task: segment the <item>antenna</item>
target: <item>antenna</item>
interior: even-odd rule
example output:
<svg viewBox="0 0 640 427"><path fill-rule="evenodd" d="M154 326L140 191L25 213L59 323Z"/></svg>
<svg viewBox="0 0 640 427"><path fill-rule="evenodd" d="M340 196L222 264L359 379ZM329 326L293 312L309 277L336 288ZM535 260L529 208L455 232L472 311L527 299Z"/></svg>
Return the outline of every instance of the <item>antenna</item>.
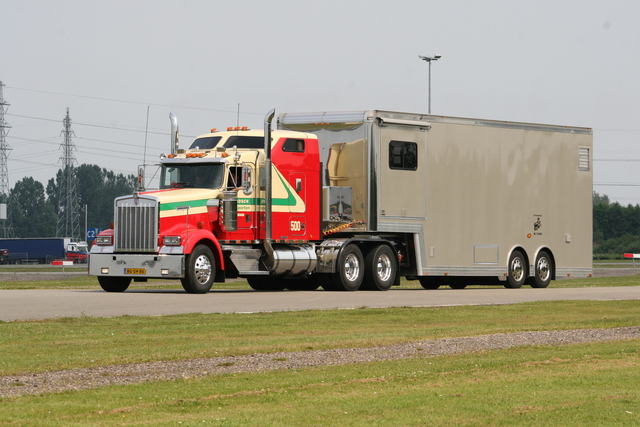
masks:
<svg viewBox="0 0 640 427"><path fill-rule="evenodd" d="M145 135L144 149L143 158L143 166L146 162L146 158L147 140L148 133L149 113L149 107L148 105L147 110L146 122Z"/></svg>
<svg viewBox="0 0 640 427"><path fill-rule="evenodd" d="M239 123L240 107L240 103L238 103L237 106L237 116L236 127L239 127Z"/></svg>

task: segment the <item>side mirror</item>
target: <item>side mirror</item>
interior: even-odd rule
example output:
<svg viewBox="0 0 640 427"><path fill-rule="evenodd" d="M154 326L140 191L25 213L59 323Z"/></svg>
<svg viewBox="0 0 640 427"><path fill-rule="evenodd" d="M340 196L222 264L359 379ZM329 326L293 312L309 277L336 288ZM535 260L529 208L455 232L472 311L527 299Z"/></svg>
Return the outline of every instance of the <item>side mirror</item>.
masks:
<svg viewBox="0 0 640 427"><path fill-rule="evenodd" d="M137 190L140 191L144 191L145 189L144 181L145 167L143 166L139 166L138 169L137 186Z"/></svg>
<svg viewBox="0 0 640 427"><path fill-rule="evenodd" d="M248 166L243 166L242 171L242 186L244 194L248 195L252 193L253 190L252 185L252 168Z"/></svg>

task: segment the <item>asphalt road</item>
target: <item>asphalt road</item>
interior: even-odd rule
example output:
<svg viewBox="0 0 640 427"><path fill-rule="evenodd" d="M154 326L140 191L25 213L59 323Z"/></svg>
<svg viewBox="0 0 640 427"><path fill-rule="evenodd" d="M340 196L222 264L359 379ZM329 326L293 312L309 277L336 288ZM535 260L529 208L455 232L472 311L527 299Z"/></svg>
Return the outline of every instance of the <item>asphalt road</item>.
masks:
<svg viewBox="0 0 640 427"><path fill-rule="evenodd" d="M302 292L285 291L279 292L258 292L250 290L215 290L203 295L186 294L183 290L129 290L123 293L108 293L101 290L0 290L0 320L5 321L87 316L96 317L110 317L126 315L166 315L184 313L215 313L287 311L317 309L350 309L362 307L434 307L464 305L510 304L523 302L567 300L640 300L640 286L629 287L578 288L514 289L497 288L454 290L450 289L426 290L392 290L384 292L359 291L355 292L328 292L323 290Z"/></svg>

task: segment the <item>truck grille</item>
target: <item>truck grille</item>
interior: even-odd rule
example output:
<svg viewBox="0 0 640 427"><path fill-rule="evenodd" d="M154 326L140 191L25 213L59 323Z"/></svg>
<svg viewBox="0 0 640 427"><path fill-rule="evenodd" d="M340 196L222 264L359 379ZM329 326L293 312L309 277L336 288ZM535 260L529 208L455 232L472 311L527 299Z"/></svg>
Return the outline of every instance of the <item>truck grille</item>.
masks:
<svg viewBox="0 0 640 427"><path fill-rule="evenodd" d="M115 206L115 250L122 252L156 252L158 239L158 208L159 204L157 199L149 196L141 196L135 197L128 196L116 199Z"/></svg>

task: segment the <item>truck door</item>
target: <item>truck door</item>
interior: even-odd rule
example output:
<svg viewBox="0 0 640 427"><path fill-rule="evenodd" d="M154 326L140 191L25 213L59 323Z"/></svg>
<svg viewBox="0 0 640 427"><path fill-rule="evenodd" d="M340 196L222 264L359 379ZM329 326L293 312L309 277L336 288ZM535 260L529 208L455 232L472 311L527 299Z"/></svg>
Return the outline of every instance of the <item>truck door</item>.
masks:
<svg viewBox="0 0 640 427"><path fill-rule="evenodd" d="M380 218L418 218L422 219L426 218L427 160L427 131L417 126L399 125L392 124L381 128L378 169L380 173L380 197L379 210Z"/></svg>
<svg viewBox="0 0 640 427"><path fill-rule="evenodd" d="M238 192L238 218L237 223L238 229L256 229L258 217L257 215L255 197L252 193L247 195L241 188ZM250 174L254 176L255 165L251 163L244 163L240 166L231 166L229 169L229 174L227 187L230 189L238 188L242 187L243 181L243 168L250 168Z"/></svg>

